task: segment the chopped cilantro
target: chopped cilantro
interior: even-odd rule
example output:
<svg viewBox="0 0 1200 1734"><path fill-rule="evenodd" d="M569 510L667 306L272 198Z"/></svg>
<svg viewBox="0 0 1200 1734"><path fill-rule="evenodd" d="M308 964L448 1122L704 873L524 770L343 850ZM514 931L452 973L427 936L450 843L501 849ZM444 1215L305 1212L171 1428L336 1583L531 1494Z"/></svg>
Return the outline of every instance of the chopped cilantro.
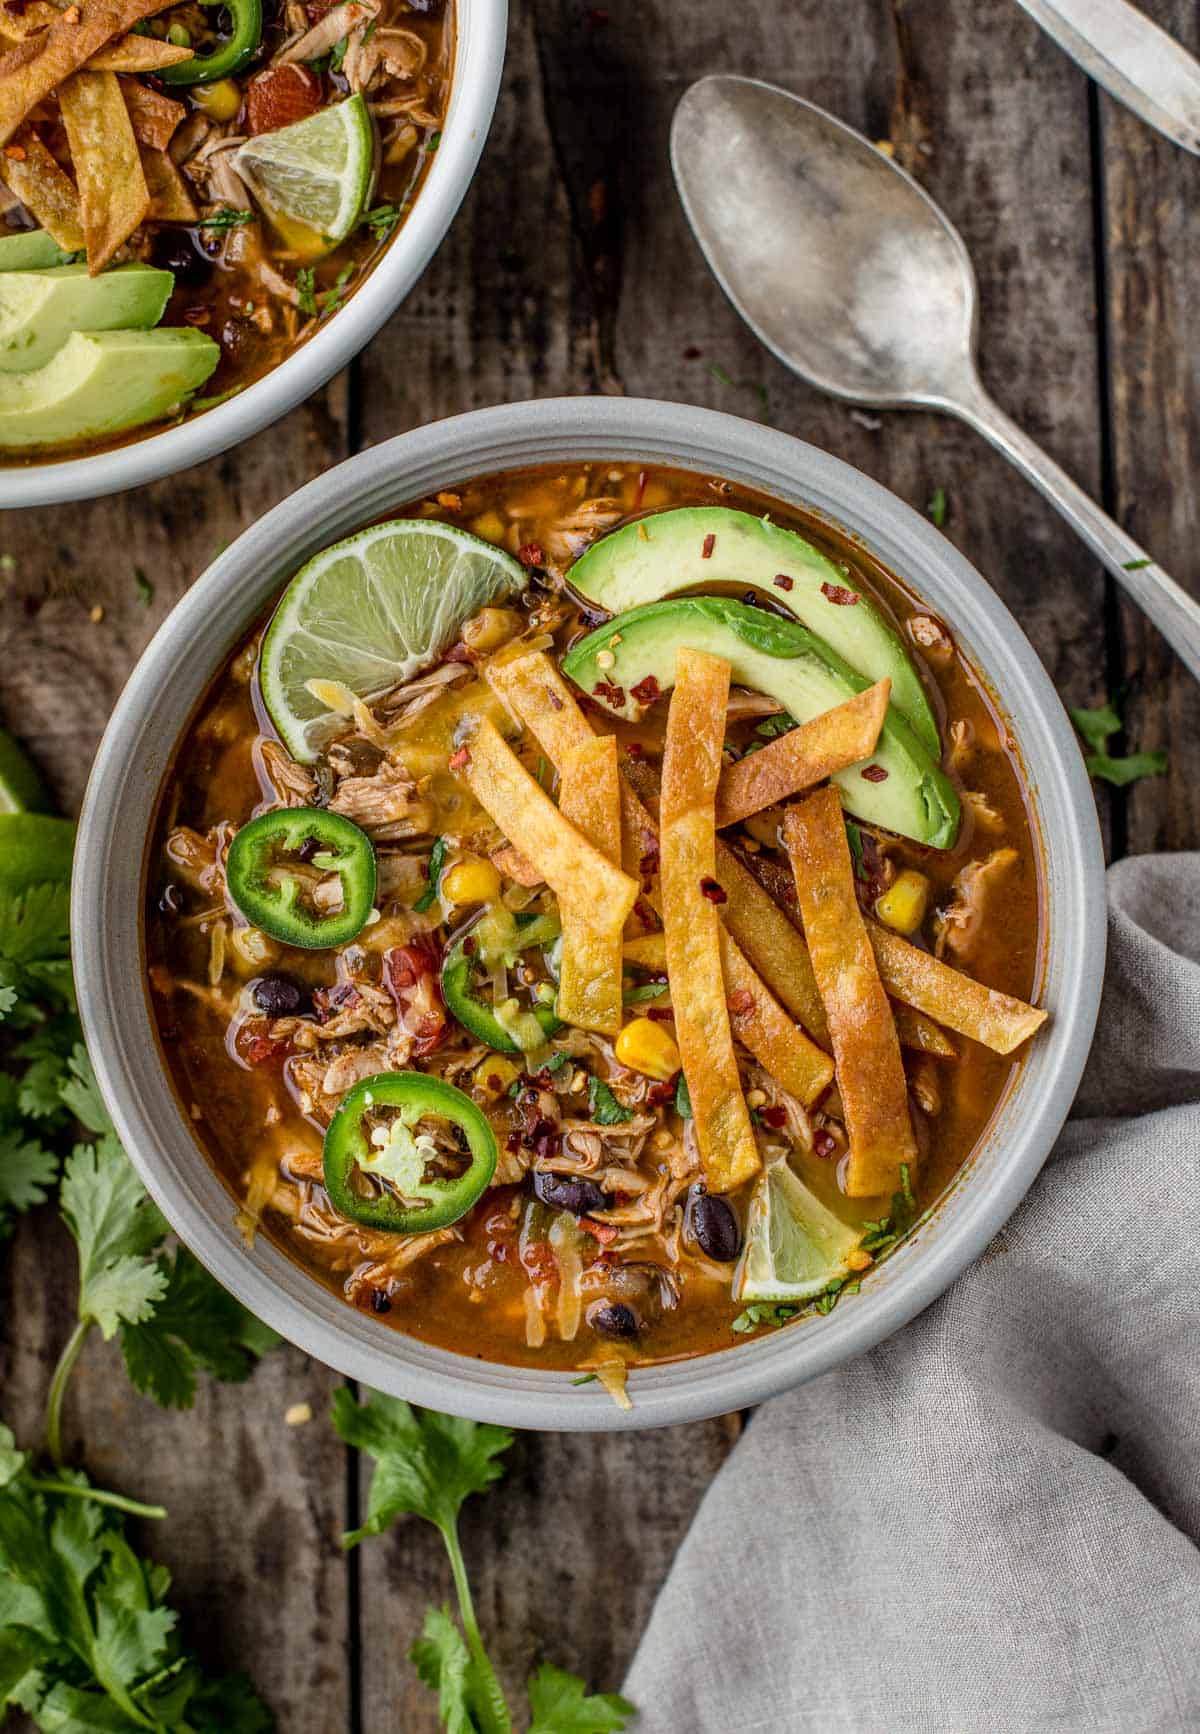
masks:
<svg viewBox="0 0 1200 1734"><path fill-rule="evenodd" d="M855 877L864 883L870 879L865 863L861 829L856 823L846 820L847 838L852 860Z"/></svg>
<svg viewBox="0 0 1200 1734"><path fill-rule="evenodd" d="M136 567L134 571L135 583L139 600L143 605L148 607L152 604L154 597L154 586L140 567Z"/></svg>
<svg viewBox="0 0 1200 1734"><path fill-rule="evenodd" d="M683 1118L688 1119L693 1118L693 1112L689 1089L685 1075L681 1070L677 1080L674 1101L675 1112Z"/></svg>
<svg viewBox="0 0 1200 1734"><path fill-rule="evenodd" d="M563 1050L554 1054L550 1060L541 1069L552 1075L556 1073L569 1063L570 1056Z"/></svg>
<svg viewBox="0 0 1200 1734"><path fill-rule="evenodd" d="M948 513L948 500L945 488L938 485L926 506L927 515L938 528L944 528Z"/></svg>
<svg viewBox="0 0 1200 1734"><path fill-rule="evenodd" d="M1154 563L1148 556L1123 563L1123 569L1131 572L1141 570L1150 566Z"/></svg>
<svg viewBox="0 0 1200 1734"><path fill-rule="evenodd" d="M1120 757L1111 755L1106 750L1109 740L1123 729L1122 717L1111 700L1104 705L1093 709L1072 708L1069 712L1072 722L1092 751L1084 760L1089 776L1119 787L1127 786L1143 778L1166 774L1169 763L1166 750L1140 752Z"/></svg>
<svg viewBox="0 0 1200 1734"><path fill-rule="evenodd" d="M340 74L349 45L349 35L341 39L334 45L329 58L329 71Z"/></svg>
<svg viewBox="0 0 1200 1734"><path fill-rule="evenodd" d="M426 889L413 904L414 911L418 913L427 913L432 907L437 893L438 885L448 848L446 840L443 836L438 836L433 843L427 868L428 882Z"/></svg>
<svg viewBox="0 0 1200 1734"><path fill-rule="evenodd" d="M324 315L332 314L341 305L344 290L356 268L356 263L352 260L342 268L330 289L324 292L321 298L322 310Z"/></svg>
<svg viewBox="0 0 1200 1734"><path fill-rule="evenodd" d="M755 1303L744 1309L733 1321L731 1328L736 1334L744 1334L760 1327L778 1327L798 1315L800 1309L799 1305Z"/></svg>
<svg viewBox="0 0 1200 1734"><path fill-rule="evenodd" d="M572 1386L577 1387L589 1384L597 1381L597 1373L591 1372L571 1380Z"/></svg>
<svg viewBox="0 0 1200 1734"><path fill-rule="evenodd" d="M909 1166L902 1163L900 1170L901 1186L893 1196L888 1217L864 1223L864 1234L861 1245L862 1250L874 1254L876 1262L889 1251L914 1227L918 1213L917 1203L912 1190Z"/></svg>
<svg viewBox="0 0 1200 1734"><path fill-rule="evenodd" d="M209 215L198 219L195 226L201 229L226 230L251 223L255 220L253 211L246 209L237 209L229 207L223 207Z"/></svg>
<svg viewBox="0 0 1200 1734"><path fill-rule="evenodd" d="M423 147L426 154L432 154L438 150L442 136L441 130L436 130L430 136Z"/></svg>
<svg viewBox="0 0 1200 1734"><path fill-rule="evenodd" d="M311 316L316 316L319 310L316 298L315 279L315 269L311 267L302 267L297 271L295 285L297 292L297 301L301 312Z"/></svg>
<svg viewBox="0 0 1200 1734"><path fill-rule="evenodd" d="M405 204L384 203L367 211L362 219L362 226L371 229L375 240L381 244L387 241L399 223L406 208Z"/></svg>
<svg viewBox="0 0 1200 1734"><path fill-rule="evenodd" d="M621 1104L607 1084L594 1076L590 1076L588 1089L590 1113L593 1119L599 1125L624 1124L633 1118L633 1110Z"/></svg>
<svg viewBox="0 0 1200 1734"><path fill-rule="evenodd" d="M622 999L625 1005L638 1004L660 998L670 990L667 980L662 981L646 983L628 988L623 991Z"/></svg>

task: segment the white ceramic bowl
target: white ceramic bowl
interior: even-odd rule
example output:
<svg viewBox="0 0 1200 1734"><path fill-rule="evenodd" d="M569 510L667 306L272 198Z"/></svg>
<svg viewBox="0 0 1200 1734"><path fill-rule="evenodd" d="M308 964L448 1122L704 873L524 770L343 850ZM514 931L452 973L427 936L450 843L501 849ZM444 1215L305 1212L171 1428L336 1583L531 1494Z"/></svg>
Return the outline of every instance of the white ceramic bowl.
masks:
<svg viewBox="0 0 1200 1734"><path fill-rule="evenodd" d="M1105 948L1103 863L1092 793L1064 711L1034 651L994 592L930 522L843 462L780 433L705 410L648 401L602 398L533 402L475 412L409 433L355 457L297 492L236 541L183 598L146 650L121 697L98 753L81 820L72 894L76 976L88 1043L112 1117L149 1190L183 1240L250 1309L311 1354L371 1386L437 1408L511 1425L551 1429L637 1429L699 1418L760 1401L876 1344L935 1298L1000 1228L1033 1180L1066 1116L1088 1051L1099 999ZM249 1251L234 1227L234 1202L202 1156L161 1064L143 981L142 922L145 842L174 745L218 665L305 559L353 529L414 498L488 472L572 459L642 460L716 473L826 514L859 536L943 617L982 672L1022 752L1043 839L1048 928L1044 1000L1052 1015L970 1164L930 1221L833 1312L698 1359L636 1371L630 1381L634 1410L623 1414L597 1386L573 1387L568 1373L515 1368L467 1358L421 1343L349 1307L261 1237Z"/></svg>
<svg viewBox="0 0 1200 1734"><path fill-rule="evenodd" d="M258 433L316 391L364 347L412 290L446 233L475 173L495 108L505 51L508 0L456 0L455 46L450 99L439 146L411 213L363 284L314 335L271 372L228 401L199 416L109 451L0 470L0 510L80 500L140 486L201 462Z"/></svg>

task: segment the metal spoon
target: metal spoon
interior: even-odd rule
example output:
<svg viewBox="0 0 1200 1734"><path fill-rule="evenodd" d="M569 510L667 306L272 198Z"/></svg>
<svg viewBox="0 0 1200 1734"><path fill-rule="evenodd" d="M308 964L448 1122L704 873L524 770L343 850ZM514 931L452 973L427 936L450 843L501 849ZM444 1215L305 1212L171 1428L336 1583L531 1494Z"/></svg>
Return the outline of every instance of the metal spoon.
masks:
<svg viewBox="0 0 1200 1734"><path fill-rule="evenodd" d="M960 417L992 443L1055 506L1167 639L1191 673L1200 680L1200 607L987 396L976 369L977 293L972 265L961 237L918 184L856 132L819 108L767 83L729 75L713 75L692 84L676 108L671 131L671 162L686 215L721 288L761 341L794 372L834 396L867 406L938 408Z"/></svg>

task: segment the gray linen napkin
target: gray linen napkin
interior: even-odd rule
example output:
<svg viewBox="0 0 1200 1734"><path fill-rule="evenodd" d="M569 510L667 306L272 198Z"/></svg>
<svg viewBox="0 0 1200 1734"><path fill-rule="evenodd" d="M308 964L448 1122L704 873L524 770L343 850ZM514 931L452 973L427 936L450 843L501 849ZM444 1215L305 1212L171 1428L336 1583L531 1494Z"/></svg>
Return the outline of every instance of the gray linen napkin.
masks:
<svg viewBox="0 0 1200 1734"><path fill-rule="evenodd" d="M895 1338L850 1364L764 1407L708 1494L662 1592L624 1689L641 1710L638 1734L1039 1734L1044 1729L1129 1734L1200 1729L1200 1093L1200 854L1125 860L1109 870L1109 967L1096 1044L1071 1120L1030 1197L983 1257L941 1299Z"/></svg>

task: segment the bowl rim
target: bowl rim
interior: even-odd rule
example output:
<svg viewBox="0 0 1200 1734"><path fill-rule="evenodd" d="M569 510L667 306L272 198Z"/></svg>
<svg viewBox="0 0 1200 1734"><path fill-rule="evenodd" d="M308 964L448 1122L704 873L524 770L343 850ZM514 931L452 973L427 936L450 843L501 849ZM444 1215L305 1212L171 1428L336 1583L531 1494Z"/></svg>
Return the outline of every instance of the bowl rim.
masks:
<svg viewBox="0 0 1200 1734"><path fill-rule="evenodd" d="M180 1238L243 1303L288 1339L347 1376L430 1407L512 1426L550 1430L627 1430L700 1419L757 1403L872 1347L932 1302L1000 1229L1038 1173L1069 1110L1089 1049L1100 999L1105 951L1104 862L1093 795L1066 714L1041 663L1005 605L948 540L907 504L836 457L772 429L708 410L649 400L575 397L476 410L405 434L350 459L302 488L240 536L198 580L163 623L131 674L101 742L83 803L72 888L73 955L85 1033L105 1102L142 1179ZM983 673L1020 746L1043 839L1048 925L1044 991L1053 1015L963 1173L935 1212L855 1296L844 1297L835 1312L708 1355L636 1370L631 1411L619 1410L596 1384L573 1389L570 1373L512 1367L440 1350L360 1314L261 1237L248 1249L234 1226L234 1202L202 1156L164 1073L143 982L141 883L143 838L172 749L219 661L304 557L402 502L483 473L569 459L670 462L740 481L817 509L859 537L943 616Z"/></svg>
<svg viewBox="0 0 1200 1734"><path fill-rule="evenodd" d="M454 54L449 103L438 148L412 211L367 278L325 325L276 367L233 398L198 417L106 451L22 466L0 467L0 510L81 501L147 484L207 460L259 433L317 391L365 347L413 289L443 240L473 179L492 121L500 86L506 44L508 0L456 0Z"/></svg>

